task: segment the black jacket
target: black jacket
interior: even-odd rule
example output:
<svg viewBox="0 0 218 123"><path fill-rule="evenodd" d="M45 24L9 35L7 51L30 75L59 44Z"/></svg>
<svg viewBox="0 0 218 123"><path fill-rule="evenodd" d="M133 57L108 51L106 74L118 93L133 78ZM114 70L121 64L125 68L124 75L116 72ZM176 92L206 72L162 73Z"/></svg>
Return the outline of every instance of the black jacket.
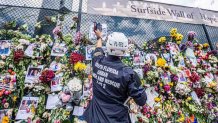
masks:
<svg viewBox="0 0 218 123"><path fill-rule="evenodd" d="M128 112L128 108L124 106L124 102L126 101L129 96L133 98L138 105L143 106L146 102L146 94L144 89L140 86L141 84L140 80L138 76L132 69L132 68L125 66L118 57L114 56L109 56L105 57L104 52L102 48L96 48L96 49L93 54L92 64L93 68L93 98L85 112L84 115L85 120L89 123L131 123Z"/></svg>

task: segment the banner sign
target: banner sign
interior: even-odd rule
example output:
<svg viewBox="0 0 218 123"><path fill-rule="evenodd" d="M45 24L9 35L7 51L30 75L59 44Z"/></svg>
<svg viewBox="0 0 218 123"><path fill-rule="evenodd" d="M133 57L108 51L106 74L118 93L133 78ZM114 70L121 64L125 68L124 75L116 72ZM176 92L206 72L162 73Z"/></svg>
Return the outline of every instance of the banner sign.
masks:
<svg viewBox="0 0 218 123"><path fill-rule="evenodd" d="M91 14L95 14L111 16L116 16L131 17L149 19L162 20L178 22L187 23L200 24L204 24L212 26L217 26L218 28L218 12L206 10L198 9L200 8L195 8L180 6L166 4L151 2L146 1L126 0L88 0L88 5L87 12Z"/></svg>

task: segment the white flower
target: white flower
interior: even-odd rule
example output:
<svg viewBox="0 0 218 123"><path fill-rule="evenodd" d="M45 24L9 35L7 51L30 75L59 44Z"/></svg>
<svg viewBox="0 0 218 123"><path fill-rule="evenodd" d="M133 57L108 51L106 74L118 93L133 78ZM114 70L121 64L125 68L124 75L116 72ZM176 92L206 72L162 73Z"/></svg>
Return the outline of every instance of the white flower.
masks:
<svg viewBox="0 0 218 123"><path fill-rule="evenodd" d="M21 44L25 45L29 45L30 42L27 40L23 39L19 39L18 42Z"/></svg>
<svg viewBox="0 0 218 123"><path fill-rule="evenodd" d="M22 44L20 44L14 48L18 50L20 49L23 50L24 48Z"/></svg>
<svg viewBox="0 0 218 123"><path fill-rule="evenodd" d="M198 69L197 72L200 73L205 73L207 71L200 69Z"/></svg>
<svg viewBox="0 0 218 123"><path fill-rule="evenodd" d="M187 95L190 91L191 93L191 90L187 85L182 83L178 83L176 86L176 88L175 88L177 93L181 95Z"/></svg>
<svg viewBox="0 0 218 123"><path fill-rule="evenodd" d="M5 62L1 60L0 61L0 66L4 66L5 64Z"/></svg>
<svg viewBox="0 0 218 123"><path fill-rule="evenodd" d="M46 49L47 45L48 44L42 43L41 42L40 51L42 52Z"/></svg>
<svg viewBox="0 0 218 123"><path fill-rule="evenodd" d="M44 112L42 117L45 118L49 118L50 117L50 113L46 112Z"/></svg>
<svg viewBox="0 0 218 123"><path fill-rule="evenodd" d="M80 91L82 89L82 85L81 82L82 84L81 80L75 77L74 79L73 77L73 79L69 81L67 85L70 91Z"/></svg>

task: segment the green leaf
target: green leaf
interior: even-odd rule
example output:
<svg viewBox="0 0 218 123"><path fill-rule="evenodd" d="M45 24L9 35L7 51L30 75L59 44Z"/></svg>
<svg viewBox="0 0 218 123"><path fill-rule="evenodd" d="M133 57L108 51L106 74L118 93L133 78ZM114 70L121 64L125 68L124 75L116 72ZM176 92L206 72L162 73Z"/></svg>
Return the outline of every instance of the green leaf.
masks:
<svg viewBox="0 0 218 123"><path fill-rule="evenodd" d="M70 120L65 120L61 123L71 123Z"/></svg>

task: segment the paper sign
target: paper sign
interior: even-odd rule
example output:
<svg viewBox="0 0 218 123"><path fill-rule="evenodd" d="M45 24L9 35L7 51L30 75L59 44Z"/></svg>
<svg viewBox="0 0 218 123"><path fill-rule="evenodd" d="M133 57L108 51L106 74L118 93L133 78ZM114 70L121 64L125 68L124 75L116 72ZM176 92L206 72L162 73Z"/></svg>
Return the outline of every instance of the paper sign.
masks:
<svg viewBox="0 0 218 123"><path fill-rule="evenodd" d="M191 92L191 95L194 101L200 105L201 105L200 101L196 93L197 92L192 91L194 92Z"/></svg>
<svg viewBox="0 0 218 123"><path fill-rule="evenodd" d="M48 97L46 105L46 109L56 109L56 105L59 100L57 93L56 95L49 94Z"/></svg>
<svg viewBox="0 0 218 123"><path fill-rule="evenodd" d="M84 112L84 108L79 106L75 106L73 111L73 115L78 116L82 116Z"/></svg>

